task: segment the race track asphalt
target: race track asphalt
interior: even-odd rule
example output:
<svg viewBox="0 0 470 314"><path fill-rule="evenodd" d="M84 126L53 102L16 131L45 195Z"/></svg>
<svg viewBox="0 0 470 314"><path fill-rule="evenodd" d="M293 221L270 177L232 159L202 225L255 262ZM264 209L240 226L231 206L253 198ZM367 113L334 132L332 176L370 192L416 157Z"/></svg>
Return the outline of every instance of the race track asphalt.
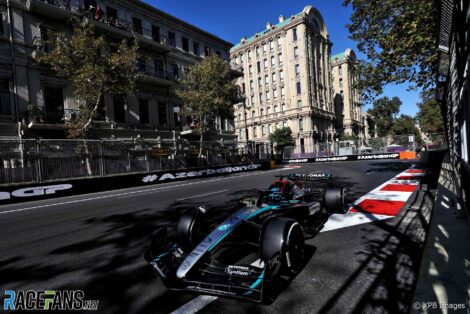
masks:
<svg viewBox="0 0 470 314"><path fill-rule="evenodd" d="M182 212L190 206L201 204L225 214L240 197L257 189L267 188L275 175L293 172L328 171L333 173L335 183L347 186L352 193L351 200L356 199L411 166L409 161L361 161L318 164L302 164L300 169L262 171L219 177L193 180L10 205L0 206L0 300L4 290L84 290L86 299L99 300L99 313L169 313L196 299L198 295L167 290L143 258L144 250L153 232L161 226L173 226ZM269 306L222 298L212 299L200 309L202 313L319 313L323 312L344 313L382 308L401 311L400 303L406 302L414 284L413 280L396 282L396 272L404 272L400 276L414 278L417 262L404 259L391 251L385 250L393 239L393 233L399 217L387 220L324 232L306 242L311 253L305 267Z"/></svg>

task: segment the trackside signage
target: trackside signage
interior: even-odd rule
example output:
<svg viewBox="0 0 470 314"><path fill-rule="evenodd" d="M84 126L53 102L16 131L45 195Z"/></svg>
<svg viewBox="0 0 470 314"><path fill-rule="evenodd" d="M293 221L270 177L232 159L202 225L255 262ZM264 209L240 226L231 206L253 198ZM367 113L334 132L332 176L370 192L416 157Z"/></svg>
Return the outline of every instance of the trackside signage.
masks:
<svg viewBox="0 0 470 314"><path fill-rule="evenodd" d="M105 191L145 185L154 184L199 178L236 173L268 169L270 166L268 162L262 162L254 164L242 164L230 166L195 168L191 168L184 171L170 170L154 172L147 174L133 174L118 176L96 178L74 179L63 182L14 185L0 187L0 205L14 203L51 198Z"/></svg>
<svg viewBox="0 0 470 314"><path fill-rule="evenodd" d="M157 181L161 181L181 179L189 178L210 176L218 174L230 173L237 172L241 172L249 170L256 170L262 168L262 164L253 164L245 166L241 166L218 168L206 169L197 171L183 172L168 172L161 175L155 174L147 175L143 177L142 182L147 183Z"/></svg>
<svg viewBox="0 0 470 314"><path fill-rule="evenodd" d="M302 158L292 159L285 159L281 162L285 164L294 163L302 163L325 162L349 161L362 160L371 160L394 159L400 159L400 153L381 153L383 154L378 154L356 155L337 156L325 157Z"/></svg>

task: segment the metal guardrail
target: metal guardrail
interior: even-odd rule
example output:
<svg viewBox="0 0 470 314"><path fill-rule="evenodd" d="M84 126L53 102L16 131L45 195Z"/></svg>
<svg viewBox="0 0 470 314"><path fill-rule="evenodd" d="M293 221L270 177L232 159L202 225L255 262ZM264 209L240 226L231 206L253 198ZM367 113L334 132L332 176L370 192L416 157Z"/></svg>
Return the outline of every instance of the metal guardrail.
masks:
<svg viewBox="0 0 470 314"><path fill-rule="evenodd" d="M120 174L137 173L147 173L152 171L188 168L200 166L219 166L259 160L253 156L251 158L240 149L236 143L227 144L220 142L203 142L201 147L199 142L150 140L77 140L43 139L39 140L27 139L25 140L0 140L0 185L16 183L43 182L75 178L94 177L101 177Z"/></svg>

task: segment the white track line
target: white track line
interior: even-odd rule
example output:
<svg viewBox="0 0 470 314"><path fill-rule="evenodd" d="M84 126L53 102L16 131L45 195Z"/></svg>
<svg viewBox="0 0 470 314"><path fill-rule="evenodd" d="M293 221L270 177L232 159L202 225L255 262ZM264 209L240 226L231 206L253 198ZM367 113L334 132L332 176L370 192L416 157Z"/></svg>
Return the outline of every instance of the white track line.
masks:
<svg viewBox="0 0 470 314"><path fill-rule="evenodd" d="M197 198L206 196L210 195L217 194L229 191L229 189L224 189L226 190L223 190L207 193L193 196L184 198L176 199L176 201L181 201L189 199Z"/></svg>

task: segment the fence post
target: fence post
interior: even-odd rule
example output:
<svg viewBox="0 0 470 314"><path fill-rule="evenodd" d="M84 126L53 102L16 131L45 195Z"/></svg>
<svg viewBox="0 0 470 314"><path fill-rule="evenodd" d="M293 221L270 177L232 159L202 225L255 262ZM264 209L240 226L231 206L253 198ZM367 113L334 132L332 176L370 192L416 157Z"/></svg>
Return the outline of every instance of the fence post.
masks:
<svg viewBox="0 0 470 314"><path fill-rule="evenodd" d="M36 140L36 152L37 156L36 160L37 176L37 180L39 183L43 181L42 178L41 163L42 159L40 153L40 139Z"/></svg>
<svg viewBox="0 0 470 314"><path fill-rule="evenodd" d="M148 155L148 151L145 151L145 155L146 171L148 173L150 173L150 167Z"/></svg>
<svg viewBox="0 0 470 314"><path fill-rule="evenodd" d="M100 177L103 177L105 175L104 162L104 144L103 140L100 140L100 152L99 161Z"/></svg>

